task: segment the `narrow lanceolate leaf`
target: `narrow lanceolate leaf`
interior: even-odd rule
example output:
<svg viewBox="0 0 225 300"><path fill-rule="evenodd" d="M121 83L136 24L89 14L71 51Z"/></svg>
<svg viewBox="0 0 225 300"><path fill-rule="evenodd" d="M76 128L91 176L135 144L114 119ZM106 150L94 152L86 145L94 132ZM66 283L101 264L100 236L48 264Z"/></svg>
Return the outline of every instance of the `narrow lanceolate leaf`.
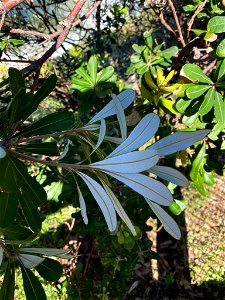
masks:
<svg viewBox="0 0 225 300"><path fill-rule="evenodd" d="M221 94L217 92L215 92L214 109L215 116L217 120L218 123L225 123L225 104L223 100L223 98Z"/></svg>
<svg viewBox="0 0 225 300"><path fill-rule="evenodd" d="M114 157L105 159L105 160L94 163L89 165L90 167L105 170L121 173L138 173L144 171L153 166L158 162L159 157L156 151L147 149L147 150L140 151L136 151L119 155Z"/></svg>
<svg viewBox="0 0 225 300"><path fill-rule="evenodd" d="M180 74L194 81L204 83L213 84L212 80L207 76L205 75L200 67L194 64L185 64L182 69Z"/></svg>
<svg viewBox="0 0 225 300"><path fill-rule="evenodd" d="M101 181L106 192L110 198L112 202L114 205L115 209L120 217L124 222L130 230L133 235L136 236L137 234L134 227L132 223L122 206L117 198L113 192L104 181L101 180Z"/></svg>
<svg viewBox="0 0 225 300"><path fill-rule="evenodd" d="M81 191L77 183L77 188L78 192L79 200L81 212L82 217L85 224L88 224L88 219L86 209L86 205Z"/></svg>
<svg viewBox="0 0 225 300"><path fill-rule="evenodd" d="M81 128L84 129L88 131L95 131L99 130L100 126L100 124L89 124L91 125L86 125Z"/></svg>
<svg viewBox="0 0 225 300"><path fill-rule="evenodd" d="M111 100L105 107L90 120L88 124L92 124L104 118L104 119L109 116L115 115L117 113L113 100ZM124 109L128 107L134 100L135 96L135 92L131 89L128 89L122 92L118 95L117 96L119 99L123 108Z"/></svg>
<svg viewBox="0 0 225 300"><path fill-rule="evenodd" d="M49 248L32 248L22 247L24 248L20 248L19 251L22 252L37 254L48 256L57 256L64 255L68 253L68 250L61 249Z"/></svg>
<svg viewBox="0 0 225 300"><path fill-rule="evenodd" d="M140 147L150 140L153 135L154 135L158 128L160 120L158 116L155 114L148 114L140 121L130 134L127 139L116 148L108 157L108 158L116 156L120 154L122 154L130 152Z"/></svg>
<svg viewBox="0 0 225 300"><path fill-rule="evenodd" d="M4 252L1 246L0 249L0 268L2 263L3 257Z"/></svg>
<svg viewBox="0 0 225 300"><path fill-rule="evenodd" d="M59 132L70 129L74 126L75 120L74 114L72 112L66 111L62 111L54 113L53 113L44 117L25 129L20 132L17 136L22 136L20 135L27 136L35 136L41 134L48 134L56 132Z"/></svg>
<svg viewBox="0 0 225 300"><path fill-rule="evenodd" d="M36 267L36 269L41 276L45 279L53 282L59 279L62 273L63 269L62 265L57 261L49 258L45 258L45 260L40 264Z"/></svg>
<svg viewBox="0 0 225 300"><path fill-rule="evenodd" d="M30 268L28 269L35 267L39 264L44 261L45 258L33 255L28 254L24 254L20 253L18 256L19 260L21 261L25 268Z"/></svg>
<svg viewBox="0 0 225 300"><path fill-rule="evenodd" d="M160 206L146 198L147 203L148 203L152 210L158 218L163 225L164 225L164 229L174 238L179 240L181 237L181 233L179 227L169 214L164 211Z"/></svg>
<svg viewBox="0 0 225 300"><path fill-rule="evenodd" d="M104 171L107 174L113 177L122 182L141 195L148 198L157 203L165 206L169 206L172 202L173 199L171 194L167 187L160 182L157 181L145 175L141 174L121 174L112 172Z"/></svg>
<svg viewBox="0 0 225 300"><path fill-rule="evenodd" d="M186 91L186 95L187 93L188 98L193 99L197 98L199 97L207 91L210 87L209 85L199 85L195 84L191 87L189 87Z"/></svg>
<svg viewBox="0 0 225 300"><path fill-rule="evenodd" d="M188 179L180 172L172 168L168 167L155 165L156 166L154 166L148 170L151 173L153 173L159 177L175 184L183 187L187 187L189 184Z"/></svg>
<svg viewBox="0 0 225 300"><path fill-rule="evenodd" d="M5 273L4 279L1 285L0 295L0 299L3 300L14 300L15 282L15 269L14 264L12 264L8 262L8 264Z"/></svg>
<svg viewBox="0 0 225 300"><path fill-rule="evenodd" d="M117 114L117 118L119 123L122 139L123 141L125 140L127 136L127 132L126 119L122 105L120 101L116 95L113 95L113 99Z"/></svg>
<svg viewBox="0 0 225 300"><path fill-rule="evenodd" d="M16 146L16 150L19 150L23 152L30 153L39 154L49 156L58 156L59 154L59 150L56 142L48 142L44 143L33 143L22 145L24 144L20 144Z"/></svg>
<svg viewBox="0 0 225 300"><path fill-rule="evenodd" d="M39 300L47 300L47 298L44 290L41 284L32 271L23 267L21 269L22 272L23 284L26 297L26 299Z"/></svg>
<svg viewBox="0 0 225 300"><path fill-rule="evenodd" d="M199 109L199 115L203 116L204 115L208 113L212 108L214 104L215 94L215 90L214 88L210 88L206 94L204 98L204 100L201 105Z"/></svg>
<svg viewBox="0 0 225 300"><path fill-rule="evenodd" d="M184 150L188 147L201 140L211 131L209 130L198 130L200 131L190 132L178 132L163 138L155 143L148 148L151 149L157 150L158 155L162 156L177 152L178 151Z"/></svg>
<svg viewBox="0 0 225 300"><path fill-rule="evenodd" d="M97 143L94 148L91 154L95 152L100 146L104 139L106 132L106 123L104 119L101 119L100 131L99 134Z"/></svg>
<svg viewBox="0 0 225 300"><path fill-rule="evenodd" d="M87 185L93 196L97 202L101 209L105 218L107 224L110 231L114 231L116 229L117 223L116 215L115 210L113 204L111 200L101 185L94 180L90 177L83 173L79 172L76 173L84 180L84 181Z"/></svg>

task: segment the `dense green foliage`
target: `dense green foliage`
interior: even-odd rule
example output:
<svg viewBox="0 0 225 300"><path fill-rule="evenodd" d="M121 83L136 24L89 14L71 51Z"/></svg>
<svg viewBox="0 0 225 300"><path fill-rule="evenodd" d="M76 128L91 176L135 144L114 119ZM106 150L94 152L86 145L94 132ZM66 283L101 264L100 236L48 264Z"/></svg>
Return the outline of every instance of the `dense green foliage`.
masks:
<svg viewBox="0 0 225 300"><path fill-rule="evenodd" d="M95 267L86 268L88 263L81 259L76 262L75 280L78 289L71 291L72 298L89 299L121 299L122 291L127 292L126 281L139 260L158 257L151 249L151 242L144 233L153 229L145 224L150 216L157 217L169 234L176 239L180 239L181 232L173 217L180 214L186 208L187 202L180 198L179 186L186 187L191 179L199 192L206 196L205 184L213 185L215 173L222 174L223 165L214 157L224 149L225 109L224 93L225 85L225 55L224 46L225 18L222 3L216 1L186 1L180 16L186 24L188 15L192 12L194 30L189 22L187 36L183 30L185 45L181 43L181 34L171 42L172 30L162 43L157 32L146 30L141 37L130 34L133 44L125 63L120 66L109 64L110 50L106 51L109 43L103 40L107 36L121 47L118 35L124 43L124 29L132 23L132 17L143 8L143 1L131 1L130 5L114 5L108 14L107 9L97 10L97 30L80 44L84 53L75 45L58 58L41 65L33 78L11 66L1 78L7 85L0 98L0 262L4 275L0 295L0 299L13 300L18 269L22 277L24 291L27 299L48 299L38 277L51 282L58 281L64 270L56 258L75 259L67 250L59 249L63 244L42 248L39 243L44 235L42 229L53 208L72 207L73 211L69 218L76 218L73 230L84 240L88 240L97 256ZM3 33L0 42L1 55L16 53L28 42L26 36L5 38ZM195 59L186 53L195 40L211 54ZM62 107L52 111L44 110L51 101L58 101ZM153 4L148 13L159 17L162 10ZM131 88L131 77L136 78L137 94ZM107 17L102 30L99 24L99 15ZM19 23L23 16L17 15L14 21ZM174 168L179 159L180 171ZM92 281L96 274L101 274L100 278ZM195 52L202 52L195 45ZM31 26L39 26L40 20ZM199 8L199 14L194 15ZM90 279L84 280L85 275Z"/></svg>

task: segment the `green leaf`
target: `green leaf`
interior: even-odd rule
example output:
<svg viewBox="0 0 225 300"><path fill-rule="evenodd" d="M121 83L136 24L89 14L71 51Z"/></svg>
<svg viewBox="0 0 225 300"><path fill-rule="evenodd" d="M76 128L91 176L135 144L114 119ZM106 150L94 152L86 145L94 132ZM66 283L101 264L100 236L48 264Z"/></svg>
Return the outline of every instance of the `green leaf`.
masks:
<svg viewBox="0 0 225 300"><path fill-rule="evenodd" d="M215 183L215 179L212 173L213 172L204 172L203 178L205 183L208 185L210 185L210 186L214 184Z"/></svg>
<svg viewBox="0 0 225 300"><path fill-rule="evenodd" d="M26 297L27 300L47 300L47 298L44 290L41 284L31 270L21 267L23 282L24 289Z"/></svg>
<svg viewBox="0 0 225 300"><path fill-rule="evenodd" d="M205 75L200 67L194 64L185 64L182 69L181 71L181 75L183 75L188 78L194 81L200 82L203 83L213 84L212 80L207 76Z"/></svg>
<svg viewBox="0 0 225 300"><path fill-rule="evenodd" d="M22 88L25 91L26 88L22 73L17 69L15 68L9 68L9 72L8 70L9 76L9 80L10 86L12 93L13 98Z"/></svg>
<svg viewBox="0 0 225 300"><path fill-rule="evenodd" d="M217 56L220 57L225 57L225 39L223 39L219 44L217 47L216 52ZM225 32L225 29L224 30Z"/></svg>
<svg viewBox="0 0 225 300"><path fill-rule="evenodd" d="M219 133L225 128L225 124L223 123L216 123L212 130L208 136L211 140L217 140L218 138Z"/></svg>
<svg viewBox="0 0 225 300"><path fill-rule="evenodd" d="M210 87L211 86L205 85L199 85L195 84L191 87L189 87L186 91L186 95L187 93L188 98L193 99L197 98L199 97L207 91Z"/></svg>
<svg viewBox="0 0 225 300"><path fill-rule="evenodd" d="M214 33L220 33L225 32L225 16L216 16L212 18L211 18L209 22L208 23L207 27L208 31L210 31Z"/></svg>
<svg viewBox="0 0 225 300"><path fill-rule="evenodd" d="M217 77L218 79L219 80L225 76L225 59L223 59L219 61L218 62L216 69L216 70L218 73Z"/></svg>
<svg viewBox="0 0 225 300"><path fill-rule="evenodd" d="M17 183L17 193L20 192L25 198L29 199L29 202L33 203L34 206L39 206L46 202L47 195L44 189L34 178L30 176L25 165L18 160L14 158L11 158L11 161L14 168L14 172L15 180Z"/></svg>
<svg viewBox="0 0 225 300"><path fill-rule="evenodd" d="M98 59L96 55L92 55L89 60L87 64L87 70L89 71L92 82L95 83L97 78L97 73Z"/></svg>
<svg viewBox="0 0 225 300"><path fill-rule="evenodd" d="M23 135L24 136L31 136L42 134L48 134L61 131L70 129L74 126L75 120L74 114L72 112L66 111L61 111L59 112L53 113L44 117L32 125L28 127L19 133L19 136Z"/></svg>
<svg viewBox="0 0 225 300"><path fill-rule="evenodd" d="M16 150L21 150L19 151L31 153L44 155L49 156L59 156L60 154L58 147L56 142L48 142L44 143L34 143L28 144L22 145L24 144L19 144L16 146Z"/></svg>
<svg viewBox="0 0 225 300"><path fill-rule="evenodd" d="M19 202L21 206L24 216L29 226L33 231L38 232L40 231L42 226L42 222L38 211L37 209L30 200L32 200L28 197L25 197L26 195L27 194L23 195L21 196L23 197L19 197Z"/></svg>
<svg viewBox="0 0 225 300"><path fill-rule="evenodd" d="M40 275L41 276L45 279L53 282L57 280L61 277L63 269L61 264L57 261L49 258L45 258L45 260L40 264L36 267L36 269Z"/></svg>
<svg viewBox="0 0 225 300"><path fill-rule="evenodd" d="M173 46L160 52L159 55L164 57L165 59L169 59L173 56L174 56L178 53L178 49L179 50L177 46Z"/></svg>
<svg viewBox="0 0 225 300"><path fill-rule="evenodd" d="M30 110L30 113L34 112L38 107L38 106L45 98L49 96L49 95L55 87L57 82L57 78L56 75L52 74L47 78L41 88L37 91L33 97L32 102L33 100L33 104Z"/></svg>
<svg viewBox="0 0 225 300"><path fill-rule="evenodd" d="M200 150L193 162L192 164L192 168L190 173L190 177L194 183L198 191L204 196L206 196L206 192L204 186L203 176L204 172L205 172L203 167L205 162L205 153L206 149L205 147L205 143L203 143L203 145Z"/></svg>
<svg viewBox="0 0 225 300"><path fill-rule="evenodd" d="M2 227L2 228L10 226L13 222L16 216L17 212L18 200L15 194L11 193L4 193L4 192L0 194L0 212L1 210L0 219L0 227Z"/></svg>
<svg viewBox="0 0 225 300"><path fill-rule="evenodd" d="M214 87L212 88L210 88L206 94L202 103L199 109L199 115L203 116L204 115L208 113L212 108L214 104L215 95L215 91Z"/></svg>
<svg viewBox="0 0 225 300"><path fill-rule="evenodd" d="M88 90L92 89L92 84L89 83L83 79L78 78L76 77L72 77L72 82L73 84L71 86L72 89L78 90L83 93L88 91Z"/></svg>
<svg viewBox="0 0 225 300"><path fill-rule="evenodd" d="M218 92L215 92L214 109L215 116L217 120L218 123L223 123L224 125L225 121L225 104L223 100L223 96Z"/></svg>
<svg viewBox="0 0 225 300"><path fill-rule="evenodd" d="M5 235L10 239L15 240L13 239L20 240L25 240L31 236L32 235L32 231L25 227L17 225L11 225L11 226L4 228L0 228L0 232L4 235Z"/></svg>
<svg viewBox="0 0 225 300"><path fill-rule="evenodd" d="M5 274L4 279L1 286L0 295L0 299L3 300L14 300L15 281L15 269L14 265L8 262L8 263Z"/></svg>
<svg viewBox="0 0 225 300"><path fill-rule="evenodd" d="M101 73L97 78L97 82L102 82L106 81L110 79L114 73L114 68L111 66L109 66L105 68L101 71Z"/></svg>
<svg viewBox="0 0 225 300"><path fill-rule="evenodd" d="M180 99L176 104L176 108L180 113L184 113L190 104L191 104L192 100L193 99L188 100L190 99Z"/></svg>
<svg viewBox="0 0 225 300"><path fill-rule="evenodd" d="M21 180L22 179L17 176L17 173L15 169L14 164L13 162L17 161L16 159L7 155L4 158L0 159L0 171L1 169L3 173L4 171L4 176L2 175L0 175L0 187L2 191L7 192L18 192L18 184L20 184ZM22 166L23 164L18 161L21 165ZM26 166L24 164L24 166L22 169Z"/></svg>
<svg viewBox="0 0 225 300"><path fill-rule="evenodd" d="M184 211L187 205L186 201L184 200L180 201L182 200L178 200L174 199L174 200L170 207L169 208L173 214L178 215L183 211Z"/></svg>
<svg viewBox="0 0 225 300"><path fill-rule="evenodd" d="M94 86L95 82L96 81L92 79L88 74L85 69L81 66L81 67L76 70L76 73L83 77L83 79L85 79L87 83L88 83L92 86Z"/></svg>
<svg viewBox="0 0 225 300"><path fill-rule="evenodd" d="M174 108L175 103L171 100L169 100L165 98L160 98L159 103L160 107L162 107L162 109L165 108L170 112L173 114L177 114L180 113L176 110Z"/></svg>

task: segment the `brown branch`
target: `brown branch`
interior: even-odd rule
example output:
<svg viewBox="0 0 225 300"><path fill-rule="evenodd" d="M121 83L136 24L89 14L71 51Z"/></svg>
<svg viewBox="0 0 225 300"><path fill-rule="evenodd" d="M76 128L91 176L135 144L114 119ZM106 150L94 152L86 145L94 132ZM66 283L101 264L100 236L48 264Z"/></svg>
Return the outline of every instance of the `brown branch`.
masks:
<svg viewBox="0 0 225 300"><path fill-rule="evenodd" d="M44 160L31 156L20 153L8 148L6 151L10 154L18 158L24 159L24 160L40 164L53 167L62 168L67 170L78 169L92 169L87 165L75 164L61 163L53 161L48 161Z"/></svg>
<svg viewBox="0 0 225 300"><path fill-rule="evenodd" d="M193 24L196 17L202 10L206 4L208 0L206 0L200 4L194 13L192 17L188 23L187 26L188 24L187 33L187 37L189 41L190 33L191 29Z"/></svg>
<svg viewBox="0 0 225 300"><path fill-rule="evenodd" d="M59 29L59 30L51 34L42 33L42 32L33 31L29 31L18 29L13 29L9 32L13 33L26 35L37 36L43 38L47 40L51 40L55 38L60 35L63 29ZM98 1L96 1L94 5L80 18L73 22L72 27L76 27L78 25L83 21L87 19L100 4L101 4L102 0ZM65 20L60 23L62 24L66 23L66 21Z"/></svg>
<svg viewBox="0 0 225 300"><path fill-rule="evenodd" d="M176 33L175 32L171 27L166 21L164 18L163 11L161 11L159 17L160 20L162 25L168 30L170 31L177 37Z"/></svg>
<svg viewBox="0 0 225 300"><path fill-rule="evenodd" d="M2 2L0 4L0 13L3 12L3 14L6 13L13 8L14 8L26 0L2 0Z"/></svg>
<svg viewBox="0 0 225 300"><path fill-rule="evenodd" d="M11 63L15 62L16 63L31 63L34 61L30 60L26 60L14 59L10 59L2 58L1 60L0 58L0 62L6 62L7 64L7 62Z"/></svg>
<svg viewBox="0 0 225 300"><path fill-rule="evenodd" d="M183 47L185 47L186 44L185 43L182 32L180 24L178 18L174 5L172 0L168 0L169 5L172 11L176 25L176 26L178 30L180 42Z"/></svg>

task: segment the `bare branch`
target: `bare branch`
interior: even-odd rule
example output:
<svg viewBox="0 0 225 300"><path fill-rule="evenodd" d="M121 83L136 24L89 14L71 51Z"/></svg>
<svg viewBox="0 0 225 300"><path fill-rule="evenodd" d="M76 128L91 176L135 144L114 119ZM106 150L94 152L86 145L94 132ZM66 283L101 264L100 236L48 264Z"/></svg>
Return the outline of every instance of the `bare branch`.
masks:
<svg viewBox="0 0 225 300"><path fill-rule="evenodd" d="M206 0L200 4L194 13L192 17L188 23L187 33L187 37L189 41L190 36L190 32L193 24L196 17L202 10L206 4L208 0Z"/></svg>
<svg viewBox="0 0 225 300"><path fill-rule="evenodd" d="M179 35L179 38L182 46L185 47L186 44L185 43L182 32L180 24L178 18L174 5L172 0L168 0L169 5L172 11L174 17L174 21L175 20Z"/></svg>

